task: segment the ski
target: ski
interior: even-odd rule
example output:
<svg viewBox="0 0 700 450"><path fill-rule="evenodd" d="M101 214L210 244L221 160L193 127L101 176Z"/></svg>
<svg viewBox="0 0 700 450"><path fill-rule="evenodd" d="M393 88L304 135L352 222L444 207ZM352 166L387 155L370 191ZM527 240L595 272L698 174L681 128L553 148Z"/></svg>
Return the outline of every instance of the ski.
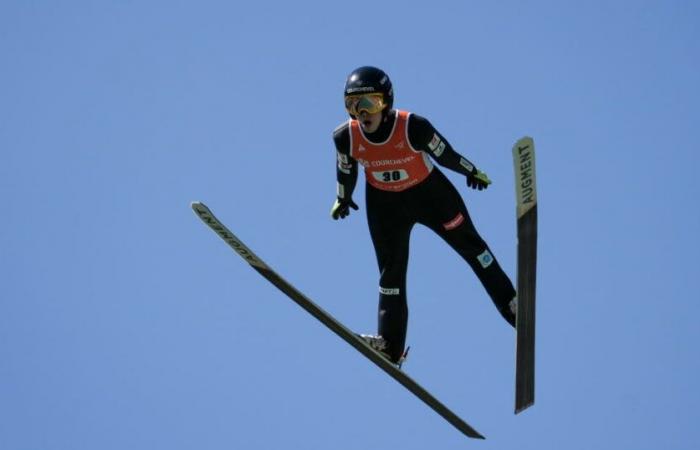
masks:
<svg viewBox="0 0 700 450"><path fill-rule="evenodd" d="M310 314L411 392L461 432L470 438L485 439L482 435L463 420L404 372L382 356L350 330L281 277L250 249L221 222L217 219L208 207L200 202L193 202L191 206L197 216L234 250L255 270Z"/></svg>
<svg viewBox="0 0 700 450"><path fill-rule="evenodd" d="M518 306L516 321L516 370L515 415L521 412L534 404L535 386L535 309L537 242L537 198L534 143L531 137L523 137L513 146L513 157L515 173L517 202L517 233L518 237L517 254L517 284Z"/></svg>

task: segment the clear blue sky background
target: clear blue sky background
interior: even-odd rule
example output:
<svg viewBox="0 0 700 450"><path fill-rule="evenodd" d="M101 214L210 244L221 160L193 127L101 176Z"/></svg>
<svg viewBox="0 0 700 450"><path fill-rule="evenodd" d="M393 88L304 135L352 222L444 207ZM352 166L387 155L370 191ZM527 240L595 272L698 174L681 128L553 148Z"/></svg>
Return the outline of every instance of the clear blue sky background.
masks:
<svg viewBox="0 0 700 450"><path fill-rule="evenodd" d="M0 6L0 193L3 203L0 238L0 448L9 450L474 448L491 449L698 449L699 355L698 294L700 231L697 131L700 120L700 7L693 1L310 2L136 1L88 2L4 1ZM537 405L514 417L514 333L500 318L469 268L439 239L423 228L413 230L409 277L411 358L404 369L486 436L485 442L470 441L257 275L191 213L190 201L203 200L270 265L348 326L360 332L375 331L377 270L364 215L363 182L355 193L362 209L341 223L328 218L335 191L333 128L345 119L341 85L351 69L367 63L383 67L393 78L397 106L427 116L456 148L490 175L494 184L485 192L468 191L459 175L448 175L462 192L478 227L511 277L515 268L514 184L510 148L521 135L534 136L538 151L540 217Z"/></svg>

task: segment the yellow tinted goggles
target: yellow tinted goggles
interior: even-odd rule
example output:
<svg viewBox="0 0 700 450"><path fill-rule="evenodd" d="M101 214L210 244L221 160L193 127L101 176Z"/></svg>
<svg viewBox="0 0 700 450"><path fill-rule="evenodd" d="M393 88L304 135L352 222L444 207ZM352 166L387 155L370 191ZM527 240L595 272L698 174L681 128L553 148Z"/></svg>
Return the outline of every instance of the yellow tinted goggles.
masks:
<svg viewBox="0 0 700 450"><path fill-rule="evenodd" d="M348 113L354 116L358 115L363 111L372 114L379 112L385 108L385 106L383 99L383 94L379 93L374 93L370 94L365 94L353 95L345 97L345 106Z"/></svg>

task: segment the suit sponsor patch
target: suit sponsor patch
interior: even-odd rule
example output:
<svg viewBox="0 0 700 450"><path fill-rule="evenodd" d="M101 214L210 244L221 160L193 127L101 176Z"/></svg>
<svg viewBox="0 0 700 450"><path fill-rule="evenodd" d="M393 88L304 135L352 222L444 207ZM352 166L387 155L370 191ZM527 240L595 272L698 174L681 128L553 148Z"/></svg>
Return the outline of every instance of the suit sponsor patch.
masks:
<svg viewBox="0 0 700 450"><path fill-rule="evenodd" d="M464 216L460 213L458 213L456 217L446 223L443 224L443 227L448 231L452 230L456 228L464 222Z"/></svg>
<svg viewBox="0 0 700 450"><path fill-rule="evenodd" d="M347 155L338 152L337 155L337 159L338 163L337 166L340 171L346 174L349 174L352 166L349 160Z"/></svg>
<svg viewBox="0 0 700 450"><path fill-rule="evenodd" d="M378 291L382 294L387 295L399 295L401 289L397 288L385 288L380 286Z"/></svg>
<svg viewBox="0 0 700 450"><path fill-rule="evenodd" d="M487 248L484 252L477 256L477 259L483 268L489 267L493 262L495 260Z"/></svg>
<svg viewBox="0 0 700 450"><path fill-rule="evenodd" d="M434 154L436 157L440 157L443 153L445 149L446 145L445 142L440 142L436 149L434 150Z"/></svg>
<svg viewBox="0 0 700 450"><path fill-rule="evenodd" d="M463 158L461 158L460 161L460 165L462 166L470 172L472 172L474 171L474 167L470 162Z"/></svg>
<svg viewBox="0 0 700 450"><path fill-rule="evenodd" d="M428 147L430 150L434 152L435 150L441 142L441 140L439 136L438 136L436 132L433 136L433 137L429 143L428 142Z"/></svg>

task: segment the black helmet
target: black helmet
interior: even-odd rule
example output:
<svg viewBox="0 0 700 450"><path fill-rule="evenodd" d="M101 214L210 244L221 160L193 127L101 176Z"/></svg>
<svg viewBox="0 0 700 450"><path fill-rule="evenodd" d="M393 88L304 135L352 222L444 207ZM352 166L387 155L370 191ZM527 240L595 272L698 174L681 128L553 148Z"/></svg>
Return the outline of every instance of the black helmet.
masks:
<svg viewBox="0 0 700 450"><path fill-rule="evenodd" d="M356 69L349 75L345 83L344 94L345 97L353 95L368 93L382 93L384 97L384 102L387 106L385 111L390 110L393 106L393 91L391 81L386 73L378 68L370 66L364 66Z"/></svg>

